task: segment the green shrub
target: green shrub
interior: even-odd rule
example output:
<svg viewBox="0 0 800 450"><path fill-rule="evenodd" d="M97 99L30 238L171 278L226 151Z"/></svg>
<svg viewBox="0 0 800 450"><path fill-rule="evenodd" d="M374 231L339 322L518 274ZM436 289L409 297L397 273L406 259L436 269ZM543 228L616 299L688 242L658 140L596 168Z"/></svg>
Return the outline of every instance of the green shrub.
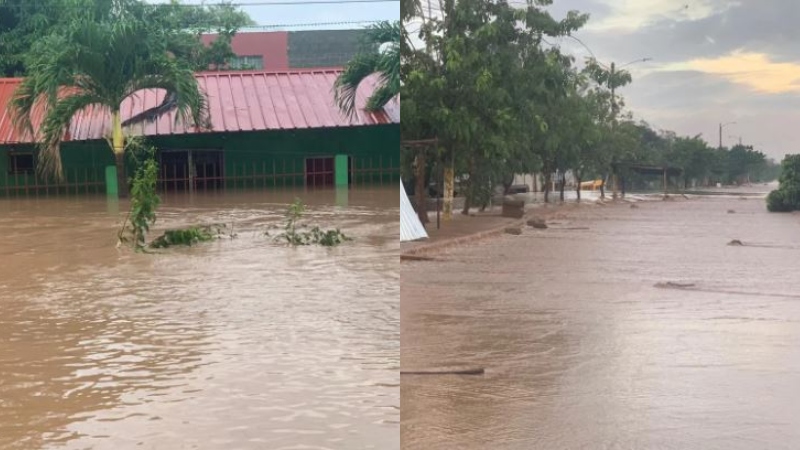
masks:
<svg viewBox="0 0 800 450"><path fill-rule="evenodd" d="M297 231L298 223L305 211L305 207L300 199L296 199L288 208L286 216L286 222L284 226L284 232L274 238L283 241L292 246L319 245L329 247L337 246L352 239L344 234L339 229L331 230L322 230L317 226L313 227L310 231Z"/></svg>
<svg viewBox="0 0 800 450"><path fill-rule="evenodd" d="M130 210L118 234L120 244L130 244L137 252L145 249L146 236L151 226L156 220L156 210L160 203L160 199L156 192L156 188L158 173L158 164L155 158L155 148L144 144L137 140L131 140L129 146L132 150L143 153L145 158L139 165L134 176L130 193Z"/></svg>
<svg viewBox="0 0 800 450"><path fill-rule="evenodd" d="M216 235L210 227L196 227L182 229L168 230L162 235L152 241L149 247L156 248L165 248L173 246L191 246L197 243L209 241L214 239Z"/></svg>
<svg viewBox="0 0 800 450"><path fill-rule="evenodd" d="M785 198L784 192L780 190L772 190L767 197L767 207L768 211L773 212L786 212L791 211L791 207L786 203Z"/></svg>
<svg viewBox="0 0 800 450"><path fill-rule="evenodd" d="M779 189L771 192L767 197L767 209L771 212L787 212L796 210L800 210L800 155L787 155L781 163L781 174L779 180Z"/></svg>

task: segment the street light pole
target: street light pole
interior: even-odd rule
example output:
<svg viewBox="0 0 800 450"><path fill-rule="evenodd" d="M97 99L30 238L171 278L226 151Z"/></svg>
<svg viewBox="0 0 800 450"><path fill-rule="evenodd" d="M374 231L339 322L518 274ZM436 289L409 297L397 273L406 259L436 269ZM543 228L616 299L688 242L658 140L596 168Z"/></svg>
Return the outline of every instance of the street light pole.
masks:
<svg viewBox="0 0 800 450"><path fill-rule="evenodd" d="M615 94L616 82L615 83L616 65L613 61L610 66L609 75L609 85L611 94L612 112L612 117L611 130L612 138L615 137L617 107ZM613 188L612 199L616 200L618 197L618 182L617 167L612 165L612 186ZM632 61L619 67L622 68L626 67L636 63L645 62L652 60L652 58L647 57Z"/></svg>
<svg viewBox="0 0 800 450"><path fill-rule="evenodd" d="M734 121L735 122L721 123L719 125L719 150L723 149L722 148L722 132L724 127L728 125L732 125L737 123Z"/></svg>

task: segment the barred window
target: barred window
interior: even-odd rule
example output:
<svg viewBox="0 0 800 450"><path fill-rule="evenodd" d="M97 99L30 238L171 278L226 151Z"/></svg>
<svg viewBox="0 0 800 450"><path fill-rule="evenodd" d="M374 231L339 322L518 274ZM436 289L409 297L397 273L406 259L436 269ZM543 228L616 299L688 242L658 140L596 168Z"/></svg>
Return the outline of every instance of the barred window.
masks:
<svg viewBox="0 0 800 450"><path fill-rule="evenodd" d="M35 167L34 156L32 152L12 152L14 151L8 153L8 174L18 174L22 175L29 174L33 174Z"/></svg>
<svg viewBox="0 0 800 450"><path fill-rule="evenodd" d="M263 56L237 56L230 59L229 65L230 69L239 70L263 70Z"/></svg>

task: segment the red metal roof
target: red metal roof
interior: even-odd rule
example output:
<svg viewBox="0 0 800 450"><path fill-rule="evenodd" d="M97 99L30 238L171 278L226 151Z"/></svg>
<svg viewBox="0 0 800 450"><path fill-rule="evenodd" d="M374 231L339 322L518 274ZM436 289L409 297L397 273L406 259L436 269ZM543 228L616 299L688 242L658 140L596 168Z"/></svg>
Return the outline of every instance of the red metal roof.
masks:
<svg viewBox="0 0 800 450"><path fill-rule="evenodd" d="M177 123L173 112L153 122L128 127L127 134L152 136L212 132L228 132L363 126L399 123L399 100L395 100L384 111L369 112L362 109L377 84L377 77L369 77L360 87L357 94L358 111L355 117L348 118L341 113L333 100L333 85L342 69L309 69L295 71L273 72L239 71L235 72L205 72L196 74L200 86L208 96L211 130L200 130ZM65 140L92 140L103 139L110 135L110 114L106 109L89 108L74 116ZM0 79L0 144L32 143L34 139L26 133L22 136L14 128L7 108L21 79ZM138 93L124 101L121 108L123 121L161 103L165 94L164 90L145 90ZM38 124L41 119L41 111L35 111L33 123Z"/></svg>

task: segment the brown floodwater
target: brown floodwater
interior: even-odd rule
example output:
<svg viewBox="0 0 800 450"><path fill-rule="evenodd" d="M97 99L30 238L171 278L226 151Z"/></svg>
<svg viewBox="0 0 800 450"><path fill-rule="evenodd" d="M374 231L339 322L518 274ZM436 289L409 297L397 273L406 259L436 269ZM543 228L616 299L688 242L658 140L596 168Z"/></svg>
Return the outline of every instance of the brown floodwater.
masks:
<svg viewBox="0 0 800 450"><path fill-rule="evenodd" d="M26 200L0 199L0 449L301 449L399 448L399 192L396 188L349 191L232 193L165 197L154 233L170 227L198 223L231 223L239 237L143 255L115 248L117 227L126 207L100 198L36 199ZM333 250L319 247L287 248L262 235L268 224L280 223L286 207L296 195L307 203L309 220L326 228L338 227L355 239Z"/></svg>
<svg viewBox="0 0 800 450"><path fill-rule="evenodd" d="M763 198L734 196L701 197L686 201L640 203L638 210L626 206L584 206L544 230L525 229L520 237L508 235L441 253L436 261L402 263L401 358L403 370L428 370L446 366L485 367L485 375L402 375L401 441L403 449L797 449L800 443L800 214L767 214ZM732 239L740 239L745 246L727 246Z"/></svg>

